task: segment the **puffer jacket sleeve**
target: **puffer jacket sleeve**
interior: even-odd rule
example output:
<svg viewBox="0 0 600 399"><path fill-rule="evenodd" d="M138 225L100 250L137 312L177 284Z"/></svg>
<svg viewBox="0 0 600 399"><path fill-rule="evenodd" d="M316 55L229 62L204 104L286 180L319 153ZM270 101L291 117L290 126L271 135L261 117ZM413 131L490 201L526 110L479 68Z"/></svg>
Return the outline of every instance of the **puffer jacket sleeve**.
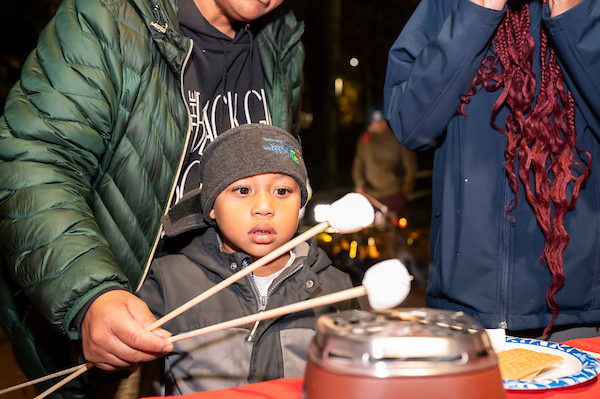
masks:
<svg viewBox="0 0 600 399"><path fill-rule="evenodd" d="M479 6L468 0L423 0L409 20L389 52L384 91L385 115L395 135L409 149L432 147L460 106L460 95L466 92L490 44L490 39L506 11L498 11Z"/></svg>
<svg viewBox="0 0 600 399"><path fill-rule="evenodd" d="M101 159L110 141L112 125L115 119L121 74L118 53L118 34L114 18L102 2L95 0L66 0L59 8L55 17L41 34L37 47L29 57L22 70L21 79L13 88L7 98L4 115L0 121L0 250L5 256L10 273L34 304L54 328L65 333L76 313L94 294L108 287L117 285L128 288L128 284L98 226L91 208L93 197L92 185L99 171ZM69 335L74 338L77 334L71 331Z"/></svg>

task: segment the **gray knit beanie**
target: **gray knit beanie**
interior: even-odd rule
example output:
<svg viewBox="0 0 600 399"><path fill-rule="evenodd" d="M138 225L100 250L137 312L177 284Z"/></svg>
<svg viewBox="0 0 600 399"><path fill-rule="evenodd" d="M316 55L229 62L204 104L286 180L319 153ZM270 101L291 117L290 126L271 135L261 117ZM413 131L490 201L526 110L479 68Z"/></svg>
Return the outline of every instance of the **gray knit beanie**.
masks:
<svg viewBox="0 0 600 399"><path fill-rule="evenodd" d="M299 143L296 138L283 129L269 125L256 123L239 125L221 134L208 145L200 160L199 171L202 187L187 194L169 212L162 220L167 235L172 236L208 225L216 225L215 221L209 218L209 214L216 198L223 190L235 181L251 176L267 173L279 173L287 175L295 179L301 189L301 207L306 204L308 198L307 185L307 172Z"/></svg>

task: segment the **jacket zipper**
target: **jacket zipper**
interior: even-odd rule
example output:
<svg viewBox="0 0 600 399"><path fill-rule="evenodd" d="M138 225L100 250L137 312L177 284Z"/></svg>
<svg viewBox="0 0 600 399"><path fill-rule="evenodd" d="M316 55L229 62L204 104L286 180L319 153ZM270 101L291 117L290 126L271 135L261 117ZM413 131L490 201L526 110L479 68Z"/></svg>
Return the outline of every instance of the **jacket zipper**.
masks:
<svg viewBox="0 0 600 399"><path fill-rule="evenodd" d="M179 162L176 175L172 184L166 208L165 207L164 215L166 215L170 209L174 194L176 188L186 155L191 131L190 116L190 111L185 97L184 88L184 76L185 70L191 56L194 44L192 39L190 39L190 45L181 69L180 80L180 94L186 110L187 118L187 128L186 137L181 156ZM155 238L151 252L136 290L136 293L140 289L147 275L159 241L162 236L163 231L163 227L161 222ZM158 11L158 4L156 7L156 11Z"/></svg>
<svg viewBox="0 0 600 399"><path fill-rule="evenodd" d="M281 283L294 274L302 268L303 264L302 262L290 272L283 277L279 279L276 283L269 288L268 292L268 296L269 298L278 287Z"/></svg>
<svg viewBox="0 0 600 399"><path fill-rule="evenodd" d="M510 219L508 215L505 215L503 225L503 252L504 252L502 268L500 301L501 307L500 317L501 317L498 327L504 329L508 328L507 320L508 316L507 314L508 304L508 278L510 259ZM510 196L510 190L507 182L505 185L505 203L508 204L511 199Z"/></svg>
<svg viewBox="0 0 600 399"><path fill-rule="evenodd" d="M259 305L256 313L263 313L266 308L268 301L268 292L266 296L262 296L254 279L251 275L246 275L246 279L250 280L250 284L253 288L253 291L257 299ZM252 328L248 334L245 339L246 342L253 342L257 330L261 320L259 318L254 324ZM242 267L247 267L248 263L246 259L242 260Z"/></svg>
<svg viewBox="0 0 600 399"><path fill-rule="evenodd" d="M155 5L151 7L154 18L159 22L151 21L150 25L159 32L163 34L165 34L168 28L168 24L165 22L161 12L160 13L160 8L158 4L155 4ZM164 23L164 26L160 25Z"/></svg>
<svg viewBox="0 0 600 399"><path fill-rule="evenodd" d="M262 296L259 292L256 283L253 278L249 275L247 276L251 281L258 299L259 304L258 313L263 313L266 309L268 300L272 295L277 288L281 283L299 270L304 265L301 263L291 271L277 281L277 283L271 286L268 291L266 296ZM254 342L255 335L261 320L260 319L256 321L248 335L246 337L246 342ZM245 263L244 266L248 266Z"/></svg>
<svg viewBox="0 0 600 399"><path fill-rule="evenodd" d="M253 342L259 325L261 320L260 319L256 321L248 335L246 337L246 342ZM267 304L268 300L268 296L262 296L258 295L260 296L259 300L259 304L258 313L262 314L266 309Z"/></svg>

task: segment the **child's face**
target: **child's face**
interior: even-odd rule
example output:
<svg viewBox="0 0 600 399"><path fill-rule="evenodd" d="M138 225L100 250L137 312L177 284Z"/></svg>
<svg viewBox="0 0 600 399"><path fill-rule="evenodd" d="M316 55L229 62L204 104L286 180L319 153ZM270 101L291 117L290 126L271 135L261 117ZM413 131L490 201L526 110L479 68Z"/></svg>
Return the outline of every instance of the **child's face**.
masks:
<svg viewBox="0 0 600 399"><path fill-rule="evenodd" d="M242 251L248 254L255 260L271 252L291 239L295 233L297 228L301 198L300 188L294 178L283 174L268 173L253 176L238 180L230 185L219 194L209 214L211 218L216 220L223 237L224 250L228 253Z"/></svg>

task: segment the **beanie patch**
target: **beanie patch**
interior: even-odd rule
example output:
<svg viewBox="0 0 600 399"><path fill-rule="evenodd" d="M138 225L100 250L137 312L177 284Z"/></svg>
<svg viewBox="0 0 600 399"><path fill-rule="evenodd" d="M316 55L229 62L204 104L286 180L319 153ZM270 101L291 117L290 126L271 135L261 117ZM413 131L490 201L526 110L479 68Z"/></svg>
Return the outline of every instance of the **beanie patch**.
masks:
<svg viewBox="0 0 600 399"><path fill-rule="evenodd" d="M263 137L263 140L270 143L268 147L263 146L263 149L272 151L279 154L289 157L299 164L300 162L296 154L294 146L282 140L269 138L267 137Z"/></svg>

